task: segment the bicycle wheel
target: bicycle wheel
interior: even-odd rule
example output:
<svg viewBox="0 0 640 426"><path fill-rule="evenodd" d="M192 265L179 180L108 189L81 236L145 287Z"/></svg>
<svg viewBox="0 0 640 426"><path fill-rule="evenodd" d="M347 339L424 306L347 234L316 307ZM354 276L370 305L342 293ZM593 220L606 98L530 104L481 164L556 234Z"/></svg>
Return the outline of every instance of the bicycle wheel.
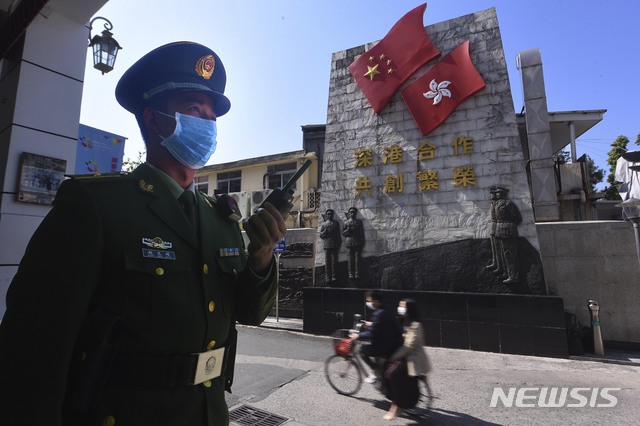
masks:
<svg viewBox="0 0 640 426"><path fill-rule="evenodd" d="M358 367L352 359L347 357L347 358L338 355L334 355L325 360L325 374L329 383L334 390L343 395L353 395L360 389L362 381L362 376Z"/></svg>

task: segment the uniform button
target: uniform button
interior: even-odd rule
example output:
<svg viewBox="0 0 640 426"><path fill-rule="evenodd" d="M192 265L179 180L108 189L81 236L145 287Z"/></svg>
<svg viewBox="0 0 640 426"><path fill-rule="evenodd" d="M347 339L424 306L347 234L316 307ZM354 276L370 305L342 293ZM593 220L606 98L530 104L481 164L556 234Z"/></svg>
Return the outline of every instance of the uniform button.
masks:
<svg viewBox="0 0 640 426"><path fill-rule="evenodd" d="M205 263L202 268L203 274L206 275L208 274L209 270L208 264Z"/></svg>
<svg viewBox="0 0 640 426"><path fill-rule="evenodd" d="M236 269L237 268L232 268L232 273L235 274L233 275L237 277L238 273Z"/></svg>
<svg viewBox="0 0 640 426"><path fill-rule="evenodd" d="M157 276L161 276L165 274L163 273L165 272L163 268L161 267L159 267L155 269L155 272Z"/></svg>
<svg viewBox="0 0 640 426"><path fill-rule="evenodd" d="M212 381L210 380L208 380L204 382L203 381L202 385L207 388L210 388L212 385Z"/></svg>
<svg viewBox="0 0 640 426"><path fill-rule="evenodd" d="M207 345L207 350L212 350L215 346L216 342L217 341L214 340L210 341Z"/></svg>
<svg viewBox="0 0 640 426"><path fill-rule="evenodd" d="M215 308L215 303L213 300L209 302L208 308L210 312L214 312Z"/></svg>
<svg viewBox="0 0 640 426"><path fill-rule="evenodd" d="M113 416L107 416L102 419L101 426L115 426L116 422L115 421L115 417Z"/></svg>
<svg viewBox="0 0 640 426"><path fill-rule="evenodd" d="M79 355L79 359L82 363L83 362L86 360L87 356L86 352L81 352Z"/></svg>

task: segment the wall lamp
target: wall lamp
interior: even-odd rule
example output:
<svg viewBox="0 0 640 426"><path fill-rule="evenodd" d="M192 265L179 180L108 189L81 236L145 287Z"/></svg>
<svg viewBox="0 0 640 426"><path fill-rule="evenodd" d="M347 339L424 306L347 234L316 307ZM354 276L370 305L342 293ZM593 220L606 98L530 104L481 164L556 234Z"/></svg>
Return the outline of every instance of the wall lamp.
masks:
<svg viewBox="0 0 640 426"><path fill-rule="evenodd" d="M112 23L104 17L95 17L90 21L89 28L89 45L93 50L93 58L94 68L102 72L103 75L113 70L118 50L122 48L116 40L111 36L113 35L110 31L113 27ZM91 31L93 27L93 22L99 19L106 21L104 25L105 30L99 35L91 36Z"/></svg>

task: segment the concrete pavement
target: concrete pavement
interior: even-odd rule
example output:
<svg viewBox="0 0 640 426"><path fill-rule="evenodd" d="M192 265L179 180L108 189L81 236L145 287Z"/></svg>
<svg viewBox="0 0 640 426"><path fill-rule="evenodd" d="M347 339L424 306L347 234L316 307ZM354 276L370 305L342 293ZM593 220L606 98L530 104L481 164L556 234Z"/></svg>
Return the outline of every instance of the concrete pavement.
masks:
<svg viewBox="0 0 640 426"><path fill-rule="evenodd" d="M406 425L435 424L458 425L523 424L567 425L576 424L637 424L640 411L640 354L628 353L602 360L545 358L427 347L427 352L433 365L430 381L436 395L431 411L419 406L415 411L417 415L405 415L390 421L382 419L390 404L372 385L364 384L358 393L352 397L339 396L328 384L324 375L324 364L320 359L331 355L330 344L319 343L319 348L326 347L326 354L319 354L317 358L296 359L296 350L293 346L288 354L238 354L237 367L256 366L256 371L265 371L269 368L290 369L296 372L284 382L273 386L273 390L253 396L249 395L229 406L231 411L249 408L277 416L274 423L243 420L235 426L253 424L298 426L325 425ZM546 394L567 392L567 398L557 407L540 407L540 400L548 402L540 393L544 387ZM307 340L328 338L282 330L271 318L261 332L296 334ZM510 406L508 400L496 399L496 407L491 407L491 401L497 387L506 397L511 392L515 392L512 404L518 405L517 391L521 393L520 407ZM602 388L609 388L603 396ZM615 405L606 408L598 405ZM264 339L275 338L273 334Z"/></svg>

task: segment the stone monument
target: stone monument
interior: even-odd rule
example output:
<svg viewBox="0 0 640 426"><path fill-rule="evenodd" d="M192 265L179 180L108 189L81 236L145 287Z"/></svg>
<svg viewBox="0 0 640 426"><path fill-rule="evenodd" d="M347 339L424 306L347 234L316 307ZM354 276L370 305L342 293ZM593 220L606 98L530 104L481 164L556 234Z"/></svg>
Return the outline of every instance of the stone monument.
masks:
<svg viewBox="0 0 640 426"><path fill-rule="evenodd" d="M334 53L332 59L320 202L337 210L355 207L367 224L365 231L367 244L362 251L359 286L368 288L380 285L383 270L392 266L399 272L403 289L441 291L546 294L525 161L519 136L496 12L493 8L424 27L423 17L429 21L429 13L421 6L403 17L381 41ZM509 200L521 215L510 253L517 253L518 274L505 279L488 269L486 261L492 257L491 233L492 229L490 187L509 187ZM407 42L416 44L420 58L397 59L410 49L401 48ZM321 253L316 259L316 269L325 261ZM369 91L379 81L384 90Z"/></svg>

